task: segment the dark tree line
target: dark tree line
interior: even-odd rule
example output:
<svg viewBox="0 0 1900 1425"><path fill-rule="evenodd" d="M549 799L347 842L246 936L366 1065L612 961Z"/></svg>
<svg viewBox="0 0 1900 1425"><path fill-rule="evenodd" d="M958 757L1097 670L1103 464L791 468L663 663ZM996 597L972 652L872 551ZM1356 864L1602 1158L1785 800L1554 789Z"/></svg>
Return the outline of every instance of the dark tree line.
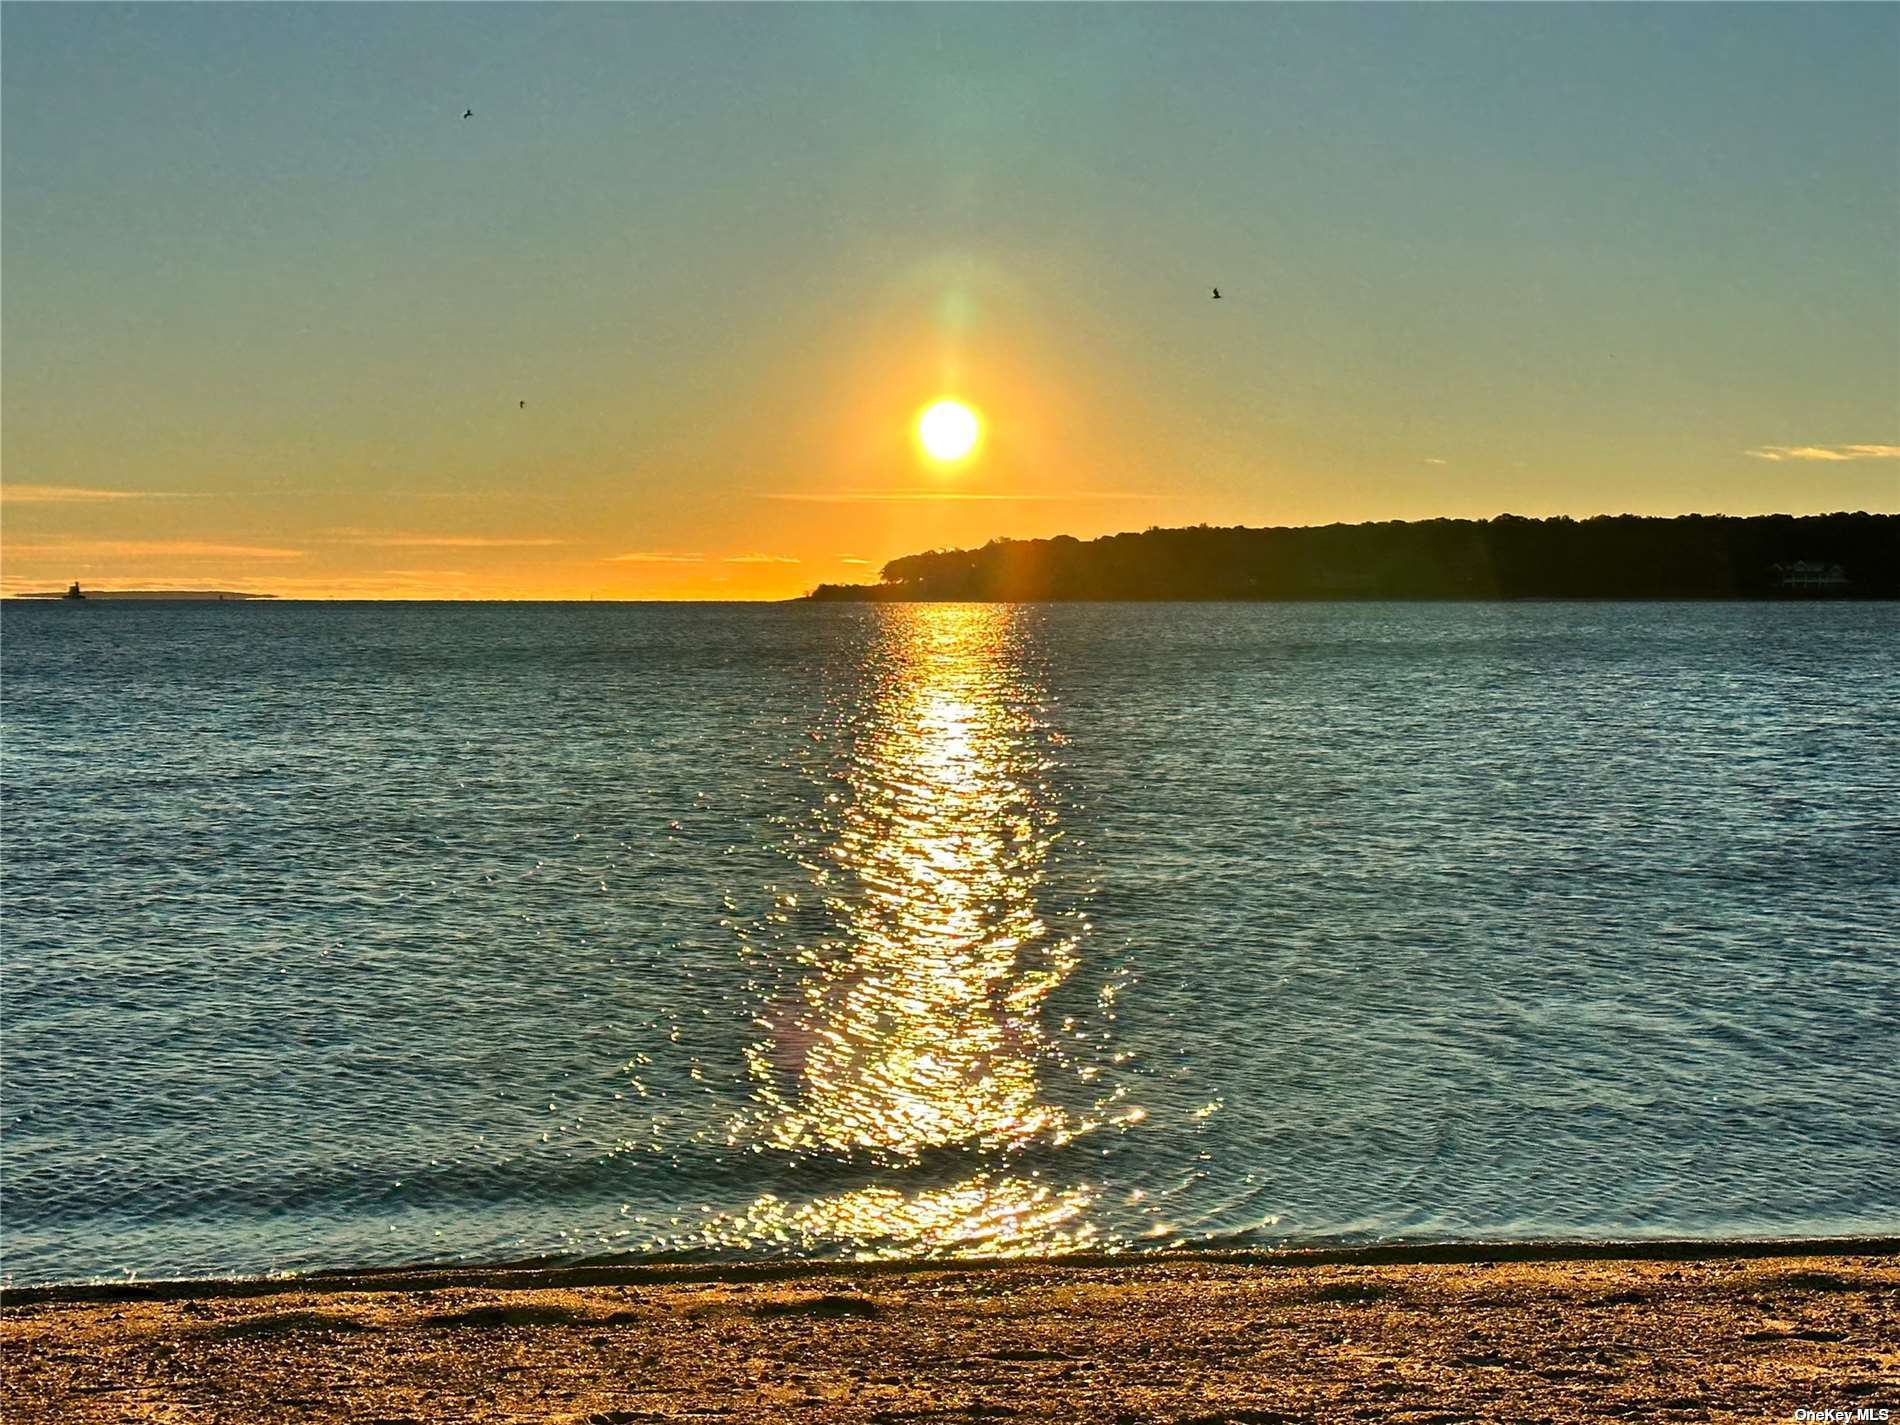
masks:
<svg viewBox="0 0 1900 1425"><path fill-rule="evenodd" d="M1900 515L1841 513L1820 515L1638 517L1445 519L1296 528L1157 528L1096 539L995 540L979 549L938 551L901 557L885 565L878 586L820 585L810 597L837 600L1057 600L1621 598L1900 597Z"/></svg>

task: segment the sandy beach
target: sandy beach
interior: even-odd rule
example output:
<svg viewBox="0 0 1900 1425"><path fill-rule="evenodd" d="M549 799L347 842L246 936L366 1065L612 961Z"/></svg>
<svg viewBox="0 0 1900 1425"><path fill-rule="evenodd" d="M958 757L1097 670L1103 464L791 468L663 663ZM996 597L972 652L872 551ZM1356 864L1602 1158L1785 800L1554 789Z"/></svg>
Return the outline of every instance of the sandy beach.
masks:
<svg viewBox="0 0 1900 1425"><path fill-rule="evenodd" d="M0 1316L7 1421L279 1420L624 1422L693 1419L871 1422L981 1419L1176 1422L1571 1420L1590 1418L1794 1420L1796 1410L1900 1409L1900 1255L1885 1241L1771 1246L1381 1251L912 1267L644 1268L394 1273L297 1281L170 1284L12 1291Z"/></svg>

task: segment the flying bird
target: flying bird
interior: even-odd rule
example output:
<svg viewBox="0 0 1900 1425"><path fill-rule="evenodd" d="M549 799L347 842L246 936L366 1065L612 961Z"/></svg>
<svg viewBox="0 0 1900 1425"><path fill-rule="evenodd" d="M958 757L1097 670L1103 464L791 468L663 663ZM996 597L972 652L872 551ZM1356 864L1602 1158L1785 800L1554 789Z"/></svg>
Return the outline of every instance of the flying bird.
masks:
<svg viewBox="0 0 1900 1425"><path fill-rule="evenodd" d="M518 404L520 409L525 409L525 400L521 400Z"/></svg>
<svg viewBox="0 0 1900 1425"><path fill-rule="evenodd" d="M1221 293L1218 287L1212 288L1212 299L1221 299Z"/></svg>
<svg viewBox="0 0 1900 1425"><path fill-rule="evenodd" d="M472 118L473 114L472 108L464 110L466 111L462 117L465 119Z"/></svg>

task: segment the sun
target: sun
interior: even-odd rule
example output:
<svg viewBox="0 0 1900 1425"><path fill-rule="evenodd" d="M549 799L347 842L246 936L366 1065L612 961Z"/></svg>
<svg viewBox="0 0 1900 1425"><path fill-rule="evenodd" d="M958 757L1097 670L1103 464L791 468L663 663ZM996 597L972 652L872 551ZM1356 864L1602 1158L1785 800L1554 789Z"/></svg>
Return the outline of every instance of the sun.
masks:
<svg viewBox="0 0 1900 1425"><path fill-rule="evenodd" d="M941 463L950 463L962 460L975 449L981 435L981 424L977 415L971 408L956 400L942 399L932 404L921 413L916 424L917 439L930 458Z"/></svg>

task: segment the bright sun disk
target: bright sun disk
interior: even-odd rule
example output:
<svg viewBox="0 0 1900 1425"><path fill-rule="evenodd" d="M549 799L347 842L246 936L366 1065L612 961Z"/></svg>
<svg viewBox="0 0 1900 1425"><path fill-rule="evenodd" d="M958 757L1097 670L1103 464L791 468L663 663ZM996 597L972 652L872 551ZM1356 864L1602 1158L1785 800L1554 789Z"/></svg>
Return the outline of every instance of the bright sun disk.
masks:
<svg viewBox="0 0 1900 1425"><path fill-rule="evenodd" d="M937 401L922 412L917 423L917 436L926 453L933 459L942 462L950 462L962 459L974 449L980 433L980 423L974 411L958 401L946 399Z"/></svg>

